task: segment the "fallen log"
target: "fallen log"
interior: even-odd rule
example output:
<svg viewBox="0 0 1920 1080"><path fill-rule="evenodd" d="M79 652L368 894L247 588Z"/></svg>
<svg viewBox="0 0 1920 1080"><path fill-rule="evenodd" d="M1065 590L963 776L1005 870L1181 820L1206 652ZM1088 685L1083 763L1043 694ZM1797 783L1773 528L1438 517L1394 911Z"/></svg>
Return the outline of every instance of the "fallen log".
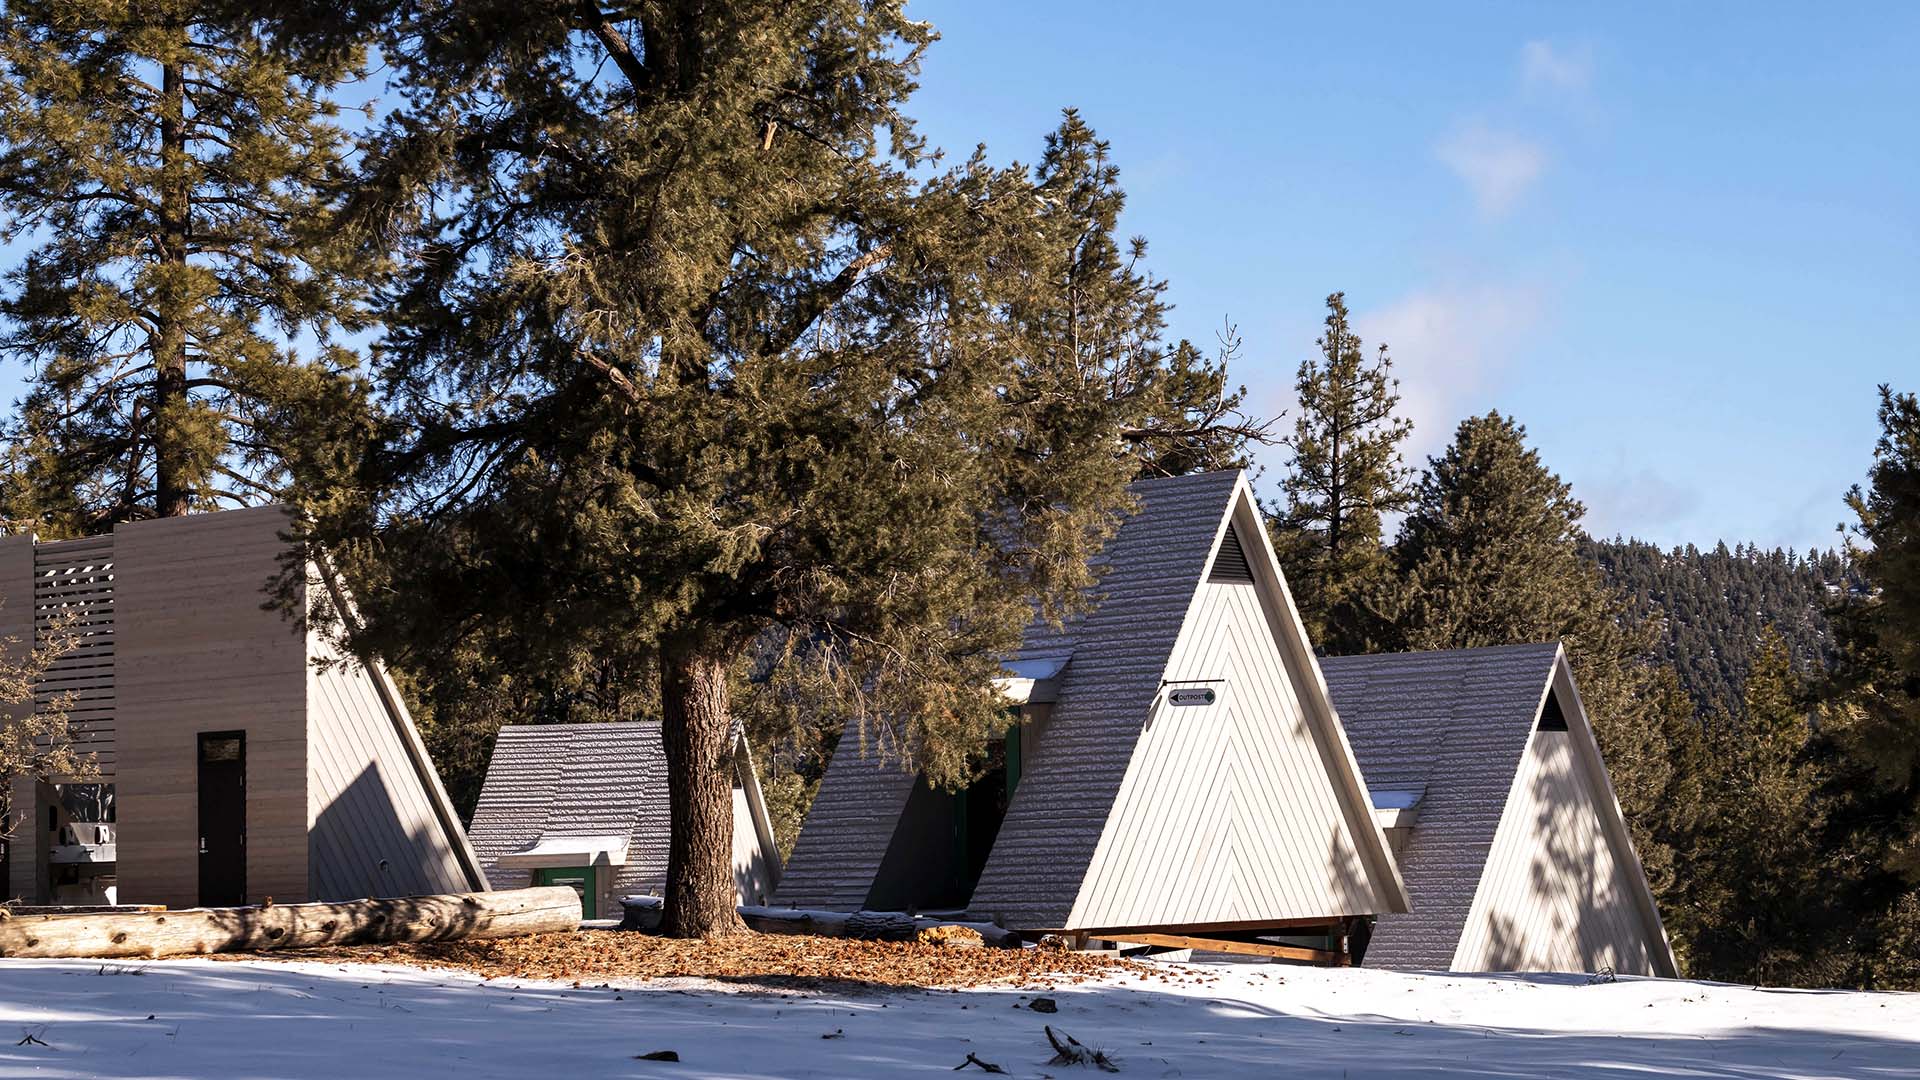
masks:
<svg viewBox="0 0 1920 1080"><path fill-rule="evenodd" d="M553 886L515 890L354 901L103 914L25 915L0 921L0 958L144 958L224 952L293 950L327 946L513 937L577 929L583 915L579 896L568 886Z"/></svg>
<svg viewBox="0 0 1920 1080"><path fill-rule="evenodd" d="M1022 942L1018 935L989 923L956 921L913 916L902 912L858 911L849 913L794 909L782 909L742 905L738 910L744 921L754 930L767 933L806 934L874 940L912 941L927 940L929 933L943 927L958 927L977 932L984 944L1002 947L1016 947Z"/></svg>
<svg viewBox="0 0 1920 1080"><path fill-rule="evenodd" d="M1022 943L1019 935L988 923L965 922L913 916L899 912L858 911L850 913L740 905L737 910L749 928L761 933L802 934L875 940L932 941L948 944L974 944L973 937L985 944L1001 947L1017 947ZM623 916L619 929L648 931L658 929L665 902L658 896L631 896L622 898Z"/></svg>

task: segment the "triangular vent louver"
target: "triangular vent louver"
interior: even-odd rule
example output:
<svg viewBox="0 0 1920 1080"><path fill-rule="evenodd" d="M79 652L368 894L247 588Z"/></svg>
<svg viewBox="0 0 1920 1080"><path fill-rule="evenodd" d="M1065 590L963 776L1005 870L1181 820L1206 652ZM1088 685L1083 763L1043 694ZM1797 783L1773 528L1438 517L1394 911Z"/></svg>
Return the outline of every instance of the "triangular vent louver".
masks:
<svg viewBox="0 0 1920 1080"><path fill-rule="evenodd" d="M1542 711L1537 727L1541 731L1568 731L1567 720L1558 700L1556 692L1550 691Z"/></svg>
<svg viewBox="0 0 1920 1080"><path fill-rule="evenodd" d="M1233 527L1229 526L1213 563L1208 580L1213 583L1253 583L1254 578L1243 548Z"/></svg>

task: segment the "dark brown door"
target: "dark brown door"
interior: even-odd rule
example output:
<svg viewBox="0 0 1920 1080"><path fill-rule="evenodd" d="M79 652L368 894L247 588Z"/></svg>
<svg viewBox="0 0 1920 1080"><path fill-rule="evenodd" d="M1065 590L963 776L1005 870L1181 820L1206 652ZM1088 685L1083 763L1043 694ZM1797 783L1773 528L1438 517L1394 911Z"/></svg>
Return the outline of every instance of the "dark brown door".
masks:
<svg viewBox="0 0 1920 1080"><path fill-rule="evenodd" d="M201 733L198 738L199 895L201 906L237 906L245 903L245 738L242 732Z"/></svg>

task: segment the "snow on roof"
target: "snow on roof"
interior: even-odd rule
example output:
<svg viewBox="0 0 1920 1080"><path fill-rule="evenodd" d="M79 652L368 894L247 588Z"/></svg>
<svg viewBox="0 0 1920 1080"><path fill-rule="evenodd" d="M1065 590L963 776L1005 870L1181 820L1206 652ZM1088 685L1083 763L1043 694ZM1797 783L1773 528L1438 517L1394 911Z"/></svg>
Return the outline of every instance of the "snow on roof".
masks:
<svg viewBox="0 0 1920 1080"><path fill-rule="evenodd" d="M1424 795L1425 785L1410 789L1371 789L1372 806L1377 810L1402 810L1416 807Z"/></svg>
<svg viewBox="0 0 1920 1080"><path fill-rule="evenodd" d="M499 866L518 868L566 867L589 865L625 865L628 857L630 834L618 834L583 836L543 834L537 842L519 851L501 857L498 861Z"/></svg>

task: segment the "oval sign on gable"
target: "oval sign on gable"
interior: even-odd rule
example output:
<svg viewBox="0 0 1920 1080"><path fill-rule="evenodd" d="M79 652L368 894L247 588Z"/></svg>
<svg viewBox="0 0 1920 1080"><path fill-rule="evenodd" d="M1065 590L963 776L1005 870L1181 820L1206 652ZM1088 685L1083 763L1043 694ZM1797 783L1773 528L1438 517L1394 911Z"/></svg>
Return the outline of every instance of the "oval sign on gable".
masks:
<svg viewBox="0 0 1920 1080"><path fill-rule="evenodd" d="M1170 704L1177 706L1201 706L1213 704L1216 699L1216 692L1210 688L1174 689L1169 696Z"/></svg>

